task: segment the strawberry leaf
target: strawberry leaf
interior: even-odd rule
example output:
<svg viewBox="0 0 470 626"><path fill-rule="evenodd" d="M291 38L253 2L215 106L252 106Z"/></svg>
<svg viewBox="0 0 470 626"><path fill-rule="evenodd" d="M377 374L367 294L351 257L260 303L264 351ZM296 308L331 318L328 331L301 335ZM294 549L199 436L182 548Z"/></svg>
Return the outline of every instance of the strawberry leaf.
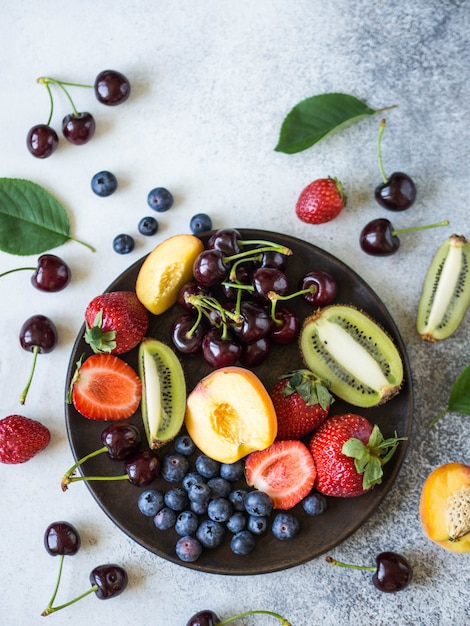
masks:
<svg viewBox="0 0 470 626"><path fill-rule="evenodd" d="M459 375L455 381L451 389L448 402L447 407L432 419L429 425L434 425L442 416L448 412L454 412L466 415L470 415L470 362Z"/></svg>
<svg viewBox="0 0 470 626"><path fill-rule="evenodd" d="M376 457L370 457L369 461L364 471L363 478L363 489L366 490L377 484L381 484L383 474L381 461Z"/></svg>
<svg viewBox="0 0 470 626"><path fill-rule="evenodd" d="M41 253L61 245L70 240L76 241L95 251L92 247L85 243L73 238L70 234L70 222L64 207L47 191L39 185L28 180L12 178L0 178L0 250L10 254L26 256Z"/></svg>
<svg viewBox="0 0 470 626"><path fill-rule="evenodd" d="M305 150L327 136L360 120L393 107L389 107L376 110L370 108L365 103L351 95L340 93L329 93L310 97L295 105L283 121L278 142L275 151L292 154Z"/></svg>

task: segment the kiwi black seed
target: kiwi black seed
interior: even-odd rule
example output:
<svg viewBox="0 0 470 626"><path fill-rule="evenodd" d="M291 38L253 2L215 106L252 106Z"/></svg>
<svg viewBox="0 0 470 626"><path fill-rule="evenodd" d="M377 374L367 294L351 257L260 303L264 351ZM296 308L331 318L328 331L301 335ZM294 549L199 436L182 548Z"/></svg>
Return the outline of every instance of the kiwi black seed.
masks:
<svg viewBox="0 0 470 626"><path fill-rule="evenodd" d="M331 393L351 404L360 407L369 407L382 404L398 393L403 381L403 363L400 353L389 335L370 316L354 307L347 305L333 305L322 308L304 321L300 336L300 347L306 365L321 378L330 382Z"/></svg>
<svg viewBox="0 0 470 626"><path fill-rule="evenodd" d="M453 234L441 244L432 260L425 277L418 307L416 327L419 334L423 339L432 342L446 339L455 333L461 324L470 305L470 243L464 236Z"/></svg>

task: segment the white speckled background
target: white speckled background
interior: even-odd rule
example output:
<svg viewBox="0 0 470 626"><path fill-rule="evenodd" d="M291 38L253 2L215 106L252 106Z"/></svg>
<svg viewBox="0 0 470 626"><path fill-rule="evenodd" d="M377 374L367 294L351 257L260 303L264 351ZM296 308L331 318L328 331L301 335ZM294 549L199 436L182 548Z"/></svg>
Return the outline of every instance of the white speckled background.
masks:
<svg viewBox="0 0 470 626"><path fill-rule="evenodd" d="M16 336L24 319L41 311L56 320L61 341L54 353L41 357L24 413L45 422L53 433L50 448L24 466L0 466L0 626L33 626L44 623L39 615L51 595L57 565L42 547L44 529L53 519L68 519L82 531L83 548L65 563L60 598L64 600L86 587L91 568L109 560L124 563L130 574L129 591L108 603L89 598L47 619L53 624L116 626L183 626L195 611L210 607L223 617L256 607L281 612L294 626L381 625L464 626L469 623L469 556L446 553L423 537L418 516L419 493L424 479L435 466L447 461L469 462L470 419L450 414L431 430L425 424L446 404L450 385L470 359L469 316L456 336L439 345L424 345L414 332L415 313L424 273L440 241L452 232L468 235L469 4L463 0L239 1L86 0L76 3L4 0L0 8L1 67L2 71L0 176L29 178L51 190L68 207L74 235L97 246L96 255L71 242L56 251L72 266L74 282L61 294L42 294L32 289L26 272L1 280L2 322L0 326L0 416L21 411L17 399L30 365L30 355L21 350ZM165 236L188 230L189 217L202 210L211 214L214 225L276 230L310 241L329 251L360 273L387 305L407 345L416 389L414 425L408 456L392 490L372 519L332 553L337 559L372 563L377 552L388 549L404 553L414 565L414 582L407 592L380 595L369 581L370 574L333 568L320 558L285 572L253 577L227 577L198 573L154 557L121 533L101 511L82 483L63 495L59 479L72 462L63 419L63 389L68 358L87 302ZM308 96L332 91L352 93L374 108L397 104L388 114L382 148L386 171L406 170L417 182L418 198L412 210L388 216L397 228L449 219L452 226L403 237L398 254L384 259L369 257L360 251L357 238L362 225L385 212L373 202L372 191L380 179L376 156L377 116L360 122L299 155L274 153L281 121L293 105ZM121 70L132 82L132 97L125 105L111 109L98 105L90 92L72 91L78 107L94 113L98 126L94 140L81 148L63 144L49 160L37 161L24 148L27 129L48 118L48 93L34 81L40 74L88 84L105 67ZM294 203L302 188L315 177L334 175L344 182L350 201L336 221L315 228L302 224L294 215ZM177 202L161 219L160 234L149 240L137 235L137 221L147 213L146 193L159 184L173 190ZM96 198L88 188L92 174L110 168L121 182L117 194L106 199ZM115 255L110 242L121 230L136 235L136 249L128 256ZM0 253L0 271L19 265L20 258ZM69 104L57 94L55 124L69 111ZM275 623L265 616L239 623L265 625Z"/></svg>

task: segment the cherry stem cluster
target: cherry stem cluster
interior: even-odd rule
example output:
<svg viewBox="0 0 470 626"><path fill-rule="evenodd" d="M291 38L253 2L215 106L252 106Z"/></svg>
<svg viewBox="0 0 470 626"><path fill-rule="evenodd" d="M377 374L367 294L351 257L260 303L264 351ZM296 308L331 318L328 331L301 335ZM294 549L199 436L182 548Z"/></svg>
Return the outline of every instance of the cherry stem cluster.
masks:
<svg viewBox="0 0 470 626"><path fill-rule="evenodd" d="M71 600L55 607L53 605L59 588L62 572L63 563L64 559L64 555L60 555L59 570L54 590L51 598L48 603L46 607L41 614L41 616L47 616L57 611L67 607L85 597L98 590L98 585L93 585L90 589Z"/></svg>
<svg viewBox="0 0 470 626"><path fill-rule="evenodd" d="M51 83L60 87L68 99L70 103L75 117L79 117L79 113L73 101L73 100L65 86L70 86L84 88L93 88L93 85L89 85L62 81L49 77L39 77L37 80L38 83L44 85L48 91L50 102L50 111L48 120L46 125L50 125L52 119L54 107L52 92L50 87Z"/></svg>

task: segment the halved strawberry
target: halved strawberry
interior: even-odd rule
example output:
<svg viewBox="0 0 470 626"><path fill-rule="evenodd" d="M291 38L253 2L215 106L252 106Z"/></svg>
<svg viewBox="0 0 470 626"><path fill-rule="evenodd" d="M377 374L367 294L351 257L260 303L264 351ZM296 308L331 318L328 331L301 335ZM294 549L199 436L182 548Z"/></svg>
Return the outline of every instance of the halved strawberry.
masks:
<svg viewBox="0 0 470 626"><path fill-rule="evenodd" d="M132 368L120 358L109 354L96 354L87 358L83 363L79 362L72 381L69 399L73 404L77 411L89 419L104 420L119 420L128 418L138 409L142 392L142 384L140 379Z"/></svg>
<svg viewBox="0 0 470 626"><path fill-rule="evenodd" d="M245 471L247 483L255 488L268 494L272 498L274 508L286 510L291 509L310 493L316 477L316 471L313 459L307 447L299 440L283 440L275 442L266 449L254 452L248 455L245 462Z"/></svg>

